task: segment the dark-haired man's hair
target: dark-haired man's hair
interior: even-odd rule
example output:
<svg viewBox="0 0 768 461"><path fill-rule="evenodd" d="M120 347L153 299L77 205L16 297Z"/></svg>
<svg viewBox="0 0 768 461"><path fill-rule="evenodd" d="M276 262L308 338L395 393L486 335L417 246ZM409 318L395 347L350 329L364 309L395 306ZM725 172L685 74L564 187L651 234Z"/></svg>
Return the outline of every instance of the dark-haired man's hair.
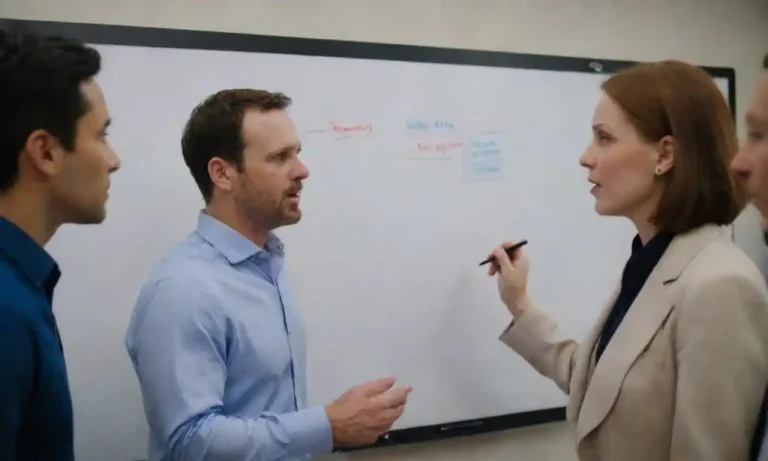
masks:
<svg viewBox="0 0 768 461"><path fill-rule="evenodd" d="M768 69L768 55L767 53L764 57L763 61L763 65L764 69Z"/></svg>
<svg viewBox="0 0 768 461"><path fill-rule="evenodd" d="M0 193L5 192L16 183L19 173L19 156L30 134L37 130L44 130L59 140L65 149L72 150L75 142L77 121L89 110L87 101L81 91L81 84L91 79L100 71L101 59L99 52L73 39L0 31Z"/></svg>
<svg viewBox="0 0 768 461"><path fill-rule="evenodd" d="M254 89L226 89L209 96L194 108L185 127L181 141L184 160L201 192L205 202L209 203L213 194L213 184L208 171L208 164L212 158L217 157L232 163L241 169L243 165L243 155L244 143L242 133L242 121L247 110L267 111L276 110L283 110L289 107L293 101L283 93Z"/></svg>

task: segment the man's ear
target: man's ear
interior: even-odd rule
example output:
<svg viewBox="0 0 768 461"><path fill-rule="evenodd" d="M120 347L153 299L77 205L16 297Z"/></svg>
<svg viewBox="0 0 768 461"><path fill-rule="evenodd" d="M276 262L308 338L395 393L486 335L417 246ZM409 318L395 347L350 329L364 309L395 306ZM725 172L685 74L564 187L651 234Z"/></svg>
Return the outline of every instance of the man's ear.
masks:
<svg viewBox="0 0 768 461"><path fill-rule="evenodd" d="M664 137L658 142L657 146L658 158L656 164L656 169L657 175L663 175L674 167L675 151L674 138L670 135Z"/></svg>
<svg viewBox="0 0 768 461"><path fill-rule="evenodd" d="M208 172L212 182L215 186L223 190L232 191L234 187L234 183L236 176L236 171L229 163L218 157L213 157L208 164Z"/></svg>
<svg viewBox="0 0 768 461"><path fill-rule="evenodd" d="M52 177L59 173L63 167L65 150L58 139L45 130L34 130L27 138L20 160L38 174L47 179Z"/></svg>

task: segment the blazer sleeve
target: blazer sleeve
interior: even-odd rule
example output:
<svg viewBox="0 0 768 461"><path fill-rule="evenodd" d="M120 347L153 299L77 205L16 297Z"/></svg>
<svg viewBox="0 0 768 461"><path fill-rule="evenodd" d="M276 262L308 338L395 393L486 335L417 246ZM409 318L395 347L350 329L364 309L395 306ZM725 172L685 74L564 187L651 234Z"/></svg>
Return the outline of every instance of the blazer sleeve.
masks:
<svg viewBox="0 0 768 461"><path fill-rule="evenodd" d="M571 377L579 345L575 340L565 335L556 321L537 307L531 304L519 318L514 321L502 334L499 339L515 351L542 375L554 381L564 393L569 394Z"/></svg>
<svg viewBox="0 0 768 461"><path fill-rule="evenodd" d="M733 275L702 284L684 297L680 306L676 330L675 349L678 367L678 374L670 459L677 460L718 461L747 460L768 378L768 297L762 282L746 276Z"/></svg>

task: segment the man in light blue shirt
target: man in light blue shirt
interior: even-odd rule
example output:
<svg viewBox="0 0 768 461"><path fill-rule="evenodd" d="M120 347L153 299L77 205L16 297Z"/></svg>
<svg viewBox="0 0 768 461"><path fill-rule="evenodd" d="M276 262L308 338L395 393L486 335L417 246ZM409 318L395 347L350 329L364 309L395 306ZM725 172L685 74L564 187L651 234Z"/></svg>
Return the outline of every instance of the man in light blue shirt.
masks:
<svg viewBox="0 0 768 461"><path fill-rule="evenodd" d="M762 216L764 241L768 244L768 73L764 73L746 113L746 121L748 136L746 141L741 147L732 162L732 169L746 185L753 204L759 211ZM768 412L768 385L762 407L758 418L757 426L753 439L752 452L749 460L762 461L768 461ZM763 68L768 71L768 54L763 60Z"/></svg>
<svg viewBox="0 0 768 461"><path fill-rule="evenodd" d="M284 270L284 248L272 229L300 221L299 196L308 172L298 157L301 143L286 109L291 100L282 94L256 90L225 90L211 96L194 110L181 140L185 162L202 193L207 207L200 213L196 229L156 266L142 289L126 335L126 346L140 383L150 434L148 456L151 461L275 461L305 459L315 455L330 453L336 446L369 444L386 432L402 413L410 388L391 389L395 380L386 378L353 388L329 405L306 406L305 337L303 325Z"/></svg>

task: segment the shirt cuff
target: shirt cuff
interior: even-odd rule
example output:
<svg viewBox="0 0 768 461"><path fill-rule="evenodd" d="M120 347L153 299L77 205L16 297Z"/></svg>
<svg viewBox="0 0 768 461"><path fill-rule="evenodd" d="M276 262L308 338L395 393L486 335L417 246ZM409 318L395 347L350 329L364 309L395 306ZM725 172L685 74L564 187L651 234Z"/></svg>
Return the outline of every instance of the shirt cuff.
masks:
<svg viewBox="0 0 768 461"><path fill-rule="evenodd" d="M289 440L293 441L295 447L291 451L295 453L303 453L309 455L328 454L332 452L333 448L333 438L330 423L323 405L281 415L289 434Z"/></svg>

